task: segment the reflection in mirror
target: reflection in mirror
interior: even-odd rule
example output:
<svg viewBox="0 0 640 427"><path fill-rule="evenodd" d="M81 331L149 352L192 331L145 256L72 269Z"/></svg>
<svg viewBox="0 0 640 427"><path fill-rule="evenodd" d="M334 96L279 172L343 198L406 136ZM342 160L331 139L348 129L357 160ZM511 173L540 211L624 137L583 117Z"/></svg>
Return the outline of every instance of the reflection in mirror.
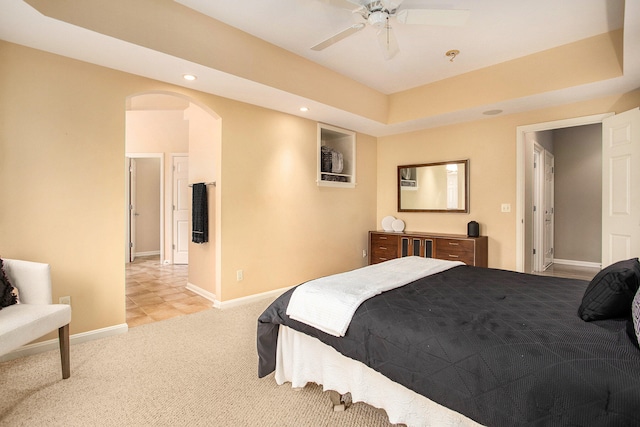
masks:
<svg viewBox="0 0 640 427"><path fill-rule="evenodd" d="M468 171L469 160L456 161L411 165L398 166L398 211L469 212L468 202L469 198L468 185L469 176Z"/></svg>

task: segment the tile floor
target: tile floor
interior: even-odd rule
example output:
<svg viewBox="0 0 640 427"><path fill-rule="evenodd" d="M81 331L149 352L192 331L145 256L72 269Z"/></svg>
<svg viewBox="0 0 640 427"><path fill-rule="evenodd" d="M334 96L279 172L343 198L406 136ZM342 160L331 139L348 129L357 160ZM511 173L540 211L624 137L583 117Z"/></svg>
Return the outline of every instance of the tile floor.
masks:
<svg viewBox="0 0 640 427"><path fill-rule="evenodd" d="M146 256L136 258L135 262L126 264L126 320L129 327L134 327L139 325L205 310L212 308L212 302L187 289L188 265L161 265L159 256Z"/></svg>

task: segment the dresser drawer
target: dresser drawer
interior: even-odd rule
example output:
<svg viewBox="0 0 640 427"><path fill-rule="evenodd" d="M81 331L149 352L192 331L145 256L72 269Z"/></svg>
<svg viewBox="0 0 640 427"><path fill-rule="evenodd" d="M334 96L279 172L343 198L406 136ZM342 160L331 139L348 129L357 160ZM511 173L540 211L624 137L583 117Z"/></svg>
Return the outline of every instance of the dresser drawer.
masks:
<svg viewBox="0 0 640 427"><path fill-rule="evenodd" d="M370 237L370 264L373 264L397 258L398 256L398 250L399 240L398 236L379 234L372 233Z"/></svg>
<svg viewBox="0 0 640 427"><path fill-rule="evenodd" d="M448 239L444 238L438 238L436 241L436 257L439 259L455 261L461 261L468 265L475 265L475 246L473 241L467 240Z"/></svg>

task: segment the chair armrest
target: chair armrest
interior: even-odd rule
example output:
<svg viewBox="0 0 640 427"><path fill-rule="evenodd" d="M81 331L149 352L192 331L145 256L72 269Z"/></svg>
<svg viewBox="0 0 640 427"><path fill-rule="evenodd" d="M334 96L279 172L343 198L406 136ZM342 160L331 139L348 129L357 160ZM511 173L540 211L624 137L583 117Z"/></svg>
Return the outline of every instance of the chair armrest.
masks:
<svg viewBox="0 0 640 427"><path fill-rule="evenodd" d="M20 302L27 304L52 304L52 298L50 268L49 264L21 260L3 259L4 263L4 269L13 286L17 287L19 294Z"/></svg>

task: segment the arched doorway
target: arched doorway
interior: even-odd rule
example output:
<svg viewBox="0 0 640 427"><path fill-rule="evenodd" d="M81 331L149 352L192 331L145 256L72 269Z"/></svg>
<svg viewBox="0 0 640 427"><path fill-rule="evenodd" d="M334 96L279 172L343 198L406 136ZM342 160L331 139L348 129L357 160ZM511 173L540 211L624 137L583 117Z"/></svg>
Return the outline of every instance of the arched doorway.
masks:
<svg viewBox="0 0 640 427"><path fill-rule="evenodd" d="M183 95L167 92L148 92L132 95L126 99L126 135L125 139L126 177L127 255L127 322L132 326L210 308L215 300L218 237L217 193L214 184L218 177L221 130L221 119L206 107ZM208 243L200 245L191 244L191 185L197 182L207 182L210 238ZM131 180L131 162L139 163L154 159L162 164L156 176L158 183L151 189L138 186ZM154 206L160 219L156 227L136 226L136 222L145 223L149 218L150 206L140 206L131 196L147 195L148 191L159 192L159 202ZM145 256L133 263L128 262L135 259L138 252ZM140 246L144 243L155 242L156 247ZM144 232L158 235L145 237ZM148 176L143 182L151 181Z"/></svg>

